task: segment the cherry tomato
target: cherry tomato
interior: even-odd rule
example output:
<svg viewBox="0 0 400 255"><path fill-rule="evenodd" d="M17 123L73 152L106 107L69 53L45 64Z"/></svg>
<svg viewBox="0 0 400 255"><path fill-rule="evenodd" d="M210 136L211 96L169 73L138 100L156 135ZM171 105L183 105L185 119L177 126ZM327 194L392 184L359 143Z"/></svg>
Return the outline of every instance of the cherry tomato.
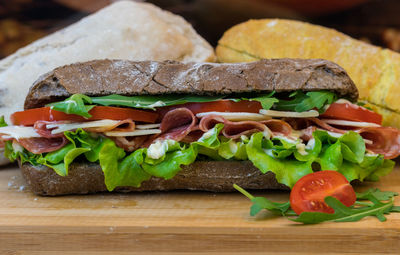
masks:
<svg viewBox="0 0 400 255"><path fill-rule="evenodd" d="M379 114L369 110L361 106L355 105L357 104L347 103L335 103L331 104L325 112L320 117L326 117L345 120L356 121L375 123L381 125L382 123L382 116Z"/></svg>
<svg viewBox="0 0 400 255"><path fill-rule="evenodd" d="M334 213L334 210L324 202L325 197L330 196L334 197L340 201L346 206L350 206L354 204L356 200L356 195L354 189L343 175L336 171L327 170L311 173L301 178L294 186L290 194L290 203L292 208L297 214L301 214L303 212L315 212Z"/></svg>
<svg viewBox="0 0 400 255"><path fill-rule="evenodd" d="M23 125L28 126L33 125L36 121L40 120L49 121L61 121L66 120L80 122L85 121L106 119L119 120L131 119L134 121L139 121L143 122L154 123L158 117L158 114L154 112L133 109L129 108L125 108L102 106L96 106L88 112L93 116L91 118L87 119L81 116L76 115L72 114L67 114L59 111L51 110L50 107L46 107L31 109L23 111L16 112L11 115L11 122L15 125Z"/></svg>
<svg viewBox="0 0 400 255"><path fill-rule="evenodd" d="M160 115L160 117L164 116L169 110L178 108L183 107L187 108L195 114L203 112L240 112L259 113L259 110L262 109L261 103L257 101L250 101L244 100L237 102L230 100L219 100L211 102L191 103L187 103L178 105L163 107L158 109L157 111Z"/></svg>

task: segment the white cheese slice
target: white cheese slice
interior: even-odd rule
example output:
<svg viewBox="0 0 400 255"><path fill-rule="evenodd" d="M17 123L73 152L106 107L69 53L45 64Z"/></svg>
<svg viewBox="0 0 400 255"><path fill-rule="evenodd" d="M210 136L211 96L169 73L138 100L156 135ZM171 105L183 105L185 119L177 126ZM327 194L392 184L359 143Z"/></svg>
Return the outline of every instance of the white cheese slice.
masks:
<svg viewBox="0 0 400 255"><path fill-rule="evenodd" d="M147 129L143 130L137 130L129 132L119 131L113 131L105 132L104 134L107 136L117 137L132 136L140 136L144 135L157 134L161 133L161 130L159 129Z"/></svg>
<svg viewBox="0 0 400 255"><path fill-rule="evenodd" d="M19 140L17 139L23 138L40 137L40 136L35 130L33 127L17 126L7 126L3 127L0 127L0 134L3 134L3 138L7 139L12 138Z"/></svg>
<svg viewBox="0 0 400 255"><path fill-rule="evenodd" d="M318 117L319 115L318 111L312 110L304 112L297 112L281 111L269 110L261 109L260 112L260 114L272 117L286 117L299 118Z"/></svg>
<svg viewBox="0 0 400 255"><path fill-rule="evenodd" d="M196 117L201 118L210 115L217 115L222 117L226 119L226 120L235 121L259 121L271 119L271 118L265 115L256 113L238 112L217 112L213 111L215 112L204 112L196 114Z"/></svg>
<svg viewBox="0 0 400 255"><path fill-rule="evenodd" d="M157 124L152 124L136 125L135 128L138 129L150 129L159 128L161 124L159 123Z"/></svg>
<svg viewBox="0 0 400 255"><path fill-rule="evenodd" d="M375 123L364 122L350 121L345 120L327 119L322 119L325 123L342 126L362 127L380 127L380 125Z"/></svg>
<svg viewBox="0 0 400 255"><path fill-rule="evenodd" d="M49 129L54 129L50 132L53 134L63 133L63 132L80 128L84 129L84 128L105 127L112 127L118 124L121 121L111 120L106 119L104 120L93 121L85 122L81 122L71 123L49 124L45 126Z"/></svg>

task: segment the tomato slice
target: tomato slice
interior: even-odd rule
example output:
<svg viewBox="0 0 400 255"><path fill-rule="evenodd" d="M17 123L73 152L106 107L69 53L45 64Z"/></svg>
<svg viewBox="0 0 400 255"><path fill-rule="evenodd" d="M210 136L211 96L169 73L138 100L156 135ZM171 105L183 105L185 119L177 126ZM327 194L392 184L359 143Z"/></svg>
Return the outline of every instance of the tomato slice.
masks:
<svg viewBox="0 0 400 255"><path fill-rule="evenodd" d="M326 170L324 171L315 172L302 177L294 186L290 194L290 203L292 208L297 214L301 214L303 212L317 212L334 213L334 210L324 202L324 198L328 196L334 197L340 201L346 206L350 206L354 204L356 200L356 195L354 190L345 177L337 171Z"/></svg>
<svg viewBox="0 0 400 255"><path fill-rule="evenodd" d="M154 123L158 119L158 114L154 112L139 110L129 108L125 108L102 106L95 106L88 112L93 116L90 118L85 118L81 116L72 114L68 114L58 111L49 109L51 107L46 107L31 109L23 111L16 112L10 116L11 122L15 125L23 125L27 126L34 125L35 122L39 120L48 121L63 121L67 120L69 121L80 122L94 120L108 119L115 120L119 120L132 119L133 121L137 121L150 123Z"/></svg>
<svg viewBox="0 0 400 255"><path fill-rule="evenodd" d="M382 123L382 116L379 114L369 110L361 106L347 102L349 103L335 103L331 104L325 112L320 117L326 117L345 120L356 121L375 123L381 125Z"/></svg>
<svg viewBox="0 0 400 255"><path fill-rule="evenodd" d="M163 107L158 109L157 111L160 115L161 118L170 110L183 107L187 108L195 114L203 112L240 112L259 113L259 110L262 109L261 103L257 101L252 101L244 100L237 102L230 100L219 100L211 102L191 103L187 103L178 105Z"/></svg>

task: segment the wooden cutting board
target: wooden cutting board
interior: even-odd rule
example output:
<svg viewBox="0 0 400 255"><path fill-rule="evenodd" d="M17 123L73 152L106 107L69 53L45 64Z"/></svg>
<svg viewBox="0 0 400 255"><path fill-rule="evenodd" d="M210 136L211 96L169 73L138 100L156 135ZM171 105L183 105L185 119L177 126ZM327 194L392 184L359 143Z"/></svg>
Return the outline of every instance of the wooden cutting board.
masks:
<svg viewBox="0 0 400 255"><path fill-rule="evenodd" d="M41 197L33 195L24 187L19 171L16 167L0 169L0 254L127 254L132 252L145 253L168 253L173 254L181 252L220 254L242 253L283 254L361 254L400 253L400 214L387 215L387 221L383 223L372 217L353 223L327 223L315 225L307 225L295 224L282 217L276 217L264 212L255 218L249 216L250 201L239 193L217 194L202 192L185 192L122 194L107 194L55 197ZM377 183L364 184L357 187L358 191L373 187L400 192L400 167L397 166L394 172ZM256 195L265 195L277 201L288 200L288 192L257 192ZM400 198L396 202L400 206Z"/></svg>

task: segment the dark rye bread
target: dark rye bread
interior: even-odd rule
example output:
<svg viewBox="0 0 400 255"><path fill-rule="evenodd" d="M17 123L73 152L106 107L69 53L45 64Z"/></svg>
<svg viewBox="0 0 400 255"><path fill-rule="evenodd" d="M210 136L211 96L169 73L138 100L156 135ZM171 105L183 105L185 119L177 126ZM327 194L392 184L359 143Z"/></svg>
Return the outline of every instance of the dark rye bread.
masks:
<svg viewBox="0 0 400 255"><path fill-rule="evenodd" d="M57 68L39 78L30 89L25 101L25 109L41 107L48 103L63 99L77 93L85 94L91 96L96 96L112 94L129 95L142 95L146 94L153 95L179 93L184 94L207 95L241 93L249 93L277 91L277 92L299 90L307 91L324 90L335 91L341 96L356 100L358 96L357 88L344 70L336 64L327 60L315 59L267 59L249 63L189 63L185 64L173 61L159 62L150 61L136 62L124 60L96 60L83 63L77 63Z"/></svg>
<svg viewBox="0 0 400 255"><path fill-rule="evenodd" d="M160 191L186 189L187 190L197 190L219 192L228 192L234 190L233 185L234 183L246 189L280 189L285 190L289 189L285 185L277 183L274 174L270 172L263 174L248 161L237 162L231 161L198 161L188 166L183 166L181 171L173 178L169 180L153 177L148 181L143 182L140 188L128 187L121 187L114 190L120 192L143 191ZM72 163L69 168L69 175L65 177L58 176L52 169L42 165L36 166L26 163L21 166L24 178L28 183L32 191L38 195L51 196L73 194L84 194L107 191L104 181L104 175L99 165L94 163Z"/></svg>

